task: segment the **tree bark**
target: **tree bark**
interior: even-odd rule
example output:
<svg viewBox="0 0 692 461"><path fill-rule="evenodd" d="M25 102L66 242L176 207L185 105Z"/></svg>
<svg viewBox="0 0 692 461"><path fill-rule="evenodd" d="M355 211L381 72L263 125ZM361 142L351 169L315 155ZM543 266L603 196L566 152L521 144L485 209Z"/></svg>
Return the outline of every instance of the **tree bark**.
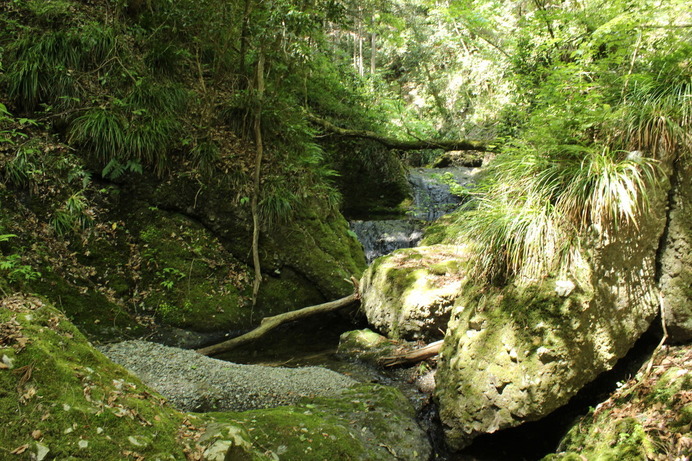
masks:
<svg viewBox="0 0 692 461"><path fill-rule="evenodd" d="M341 136L368 139L375 141L391 149L404 150L439 149L446 151L467 150L472 150L493 152L497 150L497 146L478 141L464 140L423 140L419 139L406 141L382 136L374 132L366 130L354 130L342 128L335 125L328 121L308 113L307 118L312 122L320 126L325 130Z"/></svg>
<svg viewBox="0 0 692 461"><path fill-rule="evenodd" d="M320 313L331 312L350 305L357 302L359 298L357 292L344 298L322 304L311 306L271 317L267 317L262 320L260 326L253 330L245 334L220 343L197 350L198 353L208 356L212 356L229 351L245 344L258 340L269 332L282 324Z"/></svg>
<svg viewBox="0 0 692 461"><path fill-rule="evenodd" d="M390 367L403 364L416 363L423 361L438 354L443 344L443 340L439 340L416 350L405 352L382 358L380 364L386 367Z"/></svg>

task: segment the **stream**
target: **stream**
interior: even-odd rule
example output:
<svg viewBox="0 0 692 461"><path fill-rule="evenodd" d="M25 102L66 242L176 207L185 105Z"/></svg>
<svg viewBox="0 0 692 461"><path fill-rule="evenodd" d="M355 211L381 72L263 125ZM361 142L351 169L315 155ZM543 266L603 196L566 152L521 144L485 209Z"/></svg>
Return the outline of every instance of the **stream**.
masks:
<svg viewBox="0 0 692 461"><path fill-rule="evenodd" d="M406 213L408 219L386 220L362 220L350 222L351 229L356 235L363 246L368 264L380 256L388 254L398 249L414 247L418 245L423 236L425 225L456 209L461 204L462 199L450 191L450 183L455 183L459 186L464 187L472 186L482 168L464 167L447 167L445 168L415 168L410 170L408 181L411 187L411 205Z"/></svg>
<svg viewBox="0 0 692 461"><path fill-rule="evenodd" d="M254 365L292 367L319 366L327 368L362 382L383 384L398 388L410 400L417 412L419 424L427 431L436 454L434 459L467 461L504 458L485 458L460 454L450 455L445 452L437 410L432 401L430 391L434 385L433 373L419 373L418 367L382 369L360 361L347 359L337 353L340 335L344 332L367 327L367 323L359 316L349 316L342 313L330 313L281 326L262 342L230 351L217 357L230 362ZM362 244L369 264L378 257L399 249L417 246L423 236L425 226L459 206L462 200L449 189L452 182L464 187L472 185L481 168L450 167L435 169L417 168L410 170L409 181L411 188L411 205L407 213L407 219L350 221L350 227ZM424 386L428 386L428 392L422 392L419 388Z"/></svg>

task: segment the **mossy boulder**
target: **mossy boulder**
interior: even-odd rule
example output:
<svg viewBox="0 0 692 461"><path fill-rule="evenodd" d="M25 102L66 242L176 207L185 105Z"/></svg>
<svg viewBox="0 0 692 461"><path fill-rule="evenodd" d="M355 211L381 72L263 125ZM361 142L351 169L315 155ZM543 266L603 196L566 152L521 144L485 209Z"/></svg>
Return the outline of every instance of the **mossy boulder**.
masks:
<svg viewBox="0 0 692 461"><path fill-rule="evenodd" d="M338 211L330 211L322 204L315 202L311 207L299 210L289 222L279 223L261 229L259 251L264 280L260 292L255 310L257 320L264 314L282 312L342 297L352 293L353 288L349 280L351 276L359 278L366 266L365 258L362 247L349 230L348 224ZM135 188L131 193L150 197L152 202L163 209L174 210L195 219L223 243L225 249L234 257L248 265L252 264L251 252L252 222L248 205L232 200L236 193L231 186L220 179L210 180L206 186L201 188L197 182L185 177L175 177L148 189L144 186Z"/></svg>
<svg viewBox="0 0 692 461"><path fill-rule="evenodd" d="M692 389L692 372L689 365L692 358L692 349L688 346L670 349L652 370L647 374L643 368L632 380L625 383L607 400L575 423L561 441L558 453L547 456L544 461L592 460L605 461L645 459L685 459L692 449L692 403L688 400Z"/></svg>
<svg viewBox="0 0 692 461"><path fill-rule="evenodd" d="M264 239L260 244L264 257L263 263L270 275L281 279L283 271L291 271L305 279L303 285L316 290L320 298L313 301L321 302L346 296L353 292L353 284L349 281L351 277L359 278L366 267L365 256L362 247L350 230L347 221L338 213L324 214L317 208L313 210L303 210L296 221L277 226L263 234ZM297 307L293 299L283 300L291 310Z"/></svg>
<svg viewBox="0 0 692 461"><path fill-rule="evenodd" d="M550 278L536 281L517 281L502 287L479 287L470 280L466 281L454 305L439 363L436 395L448 444L456 450L469 444L476 436L540 419L564 404L586 384L615 364L647 329L659 310L658 293L656 283L656 250L665 220L661 212L654 212L639 229L622 229L616 239L603 239L571 266L570 276L563 279Z"/></svg>
<svg viewBox="0 0 692 461"><path fill-rule="evenodd" d="M302 459L327 460L425 460L430 458L432 451L426 434L415 421L415 410L400 391L391 387L374 384L364 384L343 390L339 396L308 399L294 406L248 411L240 413L211 413L216 421L225 421L244 427L250 435L252 443L262 448L275 459L298 460Z"/></svg>
<svg viewBox="0 0 692 461"><path fill-rule="evenodd" d="M364 329L345 332L340 337L337 353L350 359L355 359L377 365L381 359L392 354L396 348L396 344L387 338L369 329Z"/></svg>
<svg viewBox="0 0 692 461"><path fill-rule="evenodd" d="M80 332L56 309L37 298L20 295L4 297L0 302L0 411L4 423L0 432L0 443L8 457L11 450L18 459L124 459L130 456L151 459L185 459L185 442L177 437L183 427L184 415L165 404L162 398L146 388L140 381L93 349Z"/></svg>
<svg viewBox="0 0 692 461"><path fill-rule="evenodd" d="M371 325L391 338L402 339L440 339L446 326L463 278L463 268L466 257L463 247L448 245L438 245L398 250L390 255L379 258L367 269L361 281L362 307Z"/></svg>

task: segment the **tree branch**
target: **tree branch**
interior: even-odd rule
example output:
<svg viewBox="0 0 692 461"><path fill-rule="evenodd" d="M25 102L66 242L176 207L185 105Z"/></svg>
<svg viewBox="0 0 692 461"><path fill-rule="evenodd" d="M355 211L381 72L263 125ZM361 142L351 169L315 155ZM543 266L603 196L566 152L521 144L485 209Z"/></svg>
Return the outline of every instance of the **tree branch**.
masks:
<svg viewBox="0 0 692 461"><path fill-rule="evenodd" d="M480 141L462 140L411 140L407 141L383 136L368 130L352 130L339 127L324 119L308 113L307 119L326 130L340 136L361 138L375 141L391 149L404 150L439 149L446 151L464 150L495 151L498 147Z"/></svg>
<svg viewBox="0 0 692 461"><path fill-rule="evenodd" d="M312 306L270 317L263 318L259 327L245 334L229 340L197 350L198 353L209 356L213 356L225 352L229 351L243 345L254 341L262 337L275 328L285 323L320 313L330 312L352 304L358 301L359 298L356 287L356 293L340 299L322 304Z"/></svg>
<svg viewBox="0 0 692 461"><path fill-rule="evenodd" d="M386 367L392 367L397 365L414 363L418 363L436 355L440 352L444 340L439 340L423 347L412 351L406 351L382 358L380 364Z"/></svg>

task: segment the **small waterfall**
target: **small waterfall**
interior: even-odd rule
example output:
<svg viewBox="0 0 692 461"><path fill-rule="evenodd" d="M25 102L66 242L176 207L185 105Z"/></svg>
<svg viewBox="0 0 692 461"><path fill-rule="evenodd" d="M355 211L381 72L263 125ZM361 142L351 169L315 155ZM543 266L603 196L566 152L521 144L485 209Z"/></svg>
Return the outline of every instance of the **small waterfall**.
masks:
<svg viewBox="0 0 692 461"><path fill-rule="evenodd" d="M350 224L351 229L357 236L363 247L368 264L378 257L383 255L388 254L397 249L417 246L423 235L423 226L420 221L406 220L378 220L374 221L352 221Z"/></svg>
<svg viewBox="0 0 692 461"><path fill-rule="evenodd" d="M396 220L355 221L350 222L351 229L356 235L363 246L368 263L380 256L388 254L397 249L417 246L423 235L425 223L433 221L457 208L461 202L461 198L450 191L449 183L453 182L461 186L468 186L473 184L480 168L453 167L431 169L427 168L419 168L411 169L409 173L409 182L411 186L413 203L408 213L410 219Z"/></svg>

